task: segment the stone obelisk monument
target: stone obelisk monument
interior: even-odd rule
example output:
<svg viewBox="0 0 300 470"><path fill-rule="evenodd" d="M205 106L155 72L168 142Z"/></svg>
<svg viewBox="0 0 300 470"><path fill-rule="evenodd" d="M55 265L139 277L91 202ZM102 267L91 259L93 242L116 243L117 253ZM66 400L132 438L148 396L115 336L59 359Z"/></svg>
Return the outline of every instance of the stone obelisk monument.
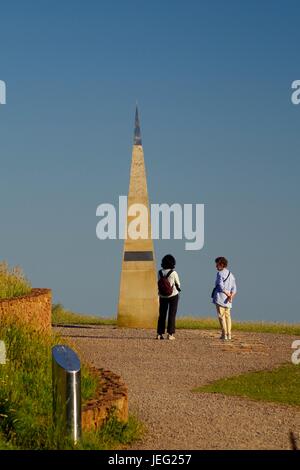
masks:
<svg viewBox="0 0 300 470"><path fill-rule="evenodd" d="M127 227L126 226L127 239L125 236L123 255L120 288L118 311L118 326L138 328L155 328L158 316L158 300L157 279L153 241L151 235L151 225L146 176L143 150L138 112L136 107L134 138L130 176L129 192L128 196ZM141 204L147 208L148 218L147 237L132 239L128 230L129 225L136 216L129 215L130 207L134 204Z"/></svg>

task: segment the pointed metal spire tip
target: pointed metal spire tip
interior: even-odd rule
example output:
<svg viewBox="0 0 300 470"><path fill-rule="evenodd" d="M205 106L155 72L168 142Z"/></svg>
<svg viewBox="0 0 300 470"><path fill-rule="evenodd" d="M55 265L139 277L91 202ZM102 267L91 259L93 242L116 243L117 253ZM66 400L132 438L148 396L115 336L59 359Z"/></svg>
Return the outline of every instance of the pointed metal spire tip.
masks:
<svg viewBox="0 0 300 470"><path fill-rule="evenodd" d="M140 124L139 119L138 109L137 102L136 103L135 120L134 138L134 145L142 145L141 134Z"/></svg>

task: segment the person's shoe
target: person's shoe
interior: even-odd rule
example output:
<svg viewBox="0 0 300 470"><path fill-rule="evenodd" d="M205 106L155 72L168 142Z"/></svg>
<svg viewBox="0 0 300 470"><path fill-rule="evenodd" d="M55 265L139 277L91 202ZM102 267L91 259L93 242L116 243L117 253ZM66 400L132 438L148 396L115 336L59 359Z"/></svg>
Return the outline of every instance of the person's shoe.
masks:
<svg viewBox="0 0 300 470"><path fill-rule="evenodd" d="M219 339L224 341L226 339L226 335L225 335L222 333Z"/></svg>
<svg viewBox="0 0 300 470"><path fill-rule="evenodd" d="M227 336L227 340L230 341L231 341L232 337L231 339L231 334L228 334Z"/></svg>
<svg viewBox="0 0 300 470"><path fill-rule="evenodd" d="M159 335L159 333L156 337L157 340L164 340L164 339L163 335Z"/></svg>
<svg viewBox="0 0 300 470"><path fill-rule="evenodd" d="M175 336L171 334L168 334L168 340L175 340Z"/></svg>

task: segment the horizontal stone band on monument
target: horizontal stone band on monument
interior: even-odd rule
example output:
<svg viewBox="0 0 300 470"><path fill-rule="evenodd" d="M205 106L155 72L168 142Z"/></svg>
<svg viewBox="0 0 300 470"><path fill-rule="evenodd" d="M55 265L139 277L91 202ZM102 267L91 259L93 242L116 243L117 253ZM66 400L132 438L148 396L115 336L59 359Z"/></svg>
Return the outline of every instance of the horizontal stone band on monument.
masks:
<svg viewBox="0 0 300 470"><path fill-rule="evenodd" d="M124 254L124 261L153 261L153 252L151 251L125 251Z"/></svg>

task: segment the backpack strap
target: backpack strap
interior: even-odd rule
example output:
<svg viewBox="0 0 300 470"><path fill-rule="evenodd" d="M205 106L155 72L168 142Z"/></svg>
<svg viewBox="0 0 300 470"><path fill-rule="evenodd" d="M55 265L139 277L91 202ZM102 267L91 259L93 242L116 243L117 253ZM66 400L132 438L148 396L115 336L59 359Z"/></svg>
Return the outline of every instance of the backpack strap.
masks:
<svg viewBox="0 0 300 470"><path fill-rule="evenodd" d="M173 269L170 269L170 270L166 276L164 277L168 278L169 276L173 271Z"/></svg>
<svg viewBox="0 0 300 470"><path fill-rule="evenodd" d="M181 293L181 289L175 281L175 286L179 293L180 291Z"/></svg>
<svg viewBox="0 0 300 470"><path fill-rule="evenodd" d="M227 278L222 281L225 282L228 280L228 279L231 273L229 270L229 273L227 277L225 277Z"/></svg>

